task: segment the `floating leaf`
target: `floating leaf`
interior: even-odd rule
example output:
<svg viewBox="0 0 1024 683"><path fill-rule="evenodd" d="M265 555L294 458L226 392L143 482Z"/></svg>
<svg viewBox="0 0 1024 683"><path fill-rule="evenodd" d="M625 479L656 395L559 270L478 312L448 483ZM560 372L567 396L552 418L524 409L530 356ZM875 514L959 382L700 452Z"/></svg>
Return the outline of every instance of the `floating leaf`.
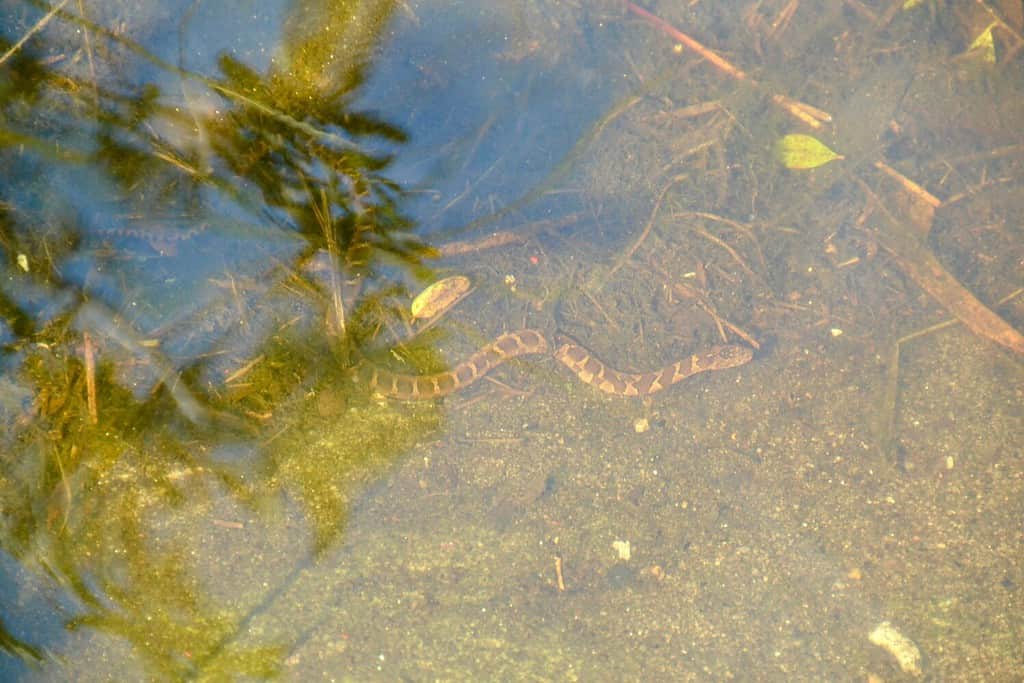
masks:
<svg viewBox="0 0 1024 683"><path fill-rule="evenodd" d="M839 160L844 158L813 137L800 134L789 134L778 140L775 146L775 155L778 161L788 169L803 170L813 169L835 160Z"/></svg>
<svg viewBox="0 0 1024 683"><path fill-rule="evenodd" d="M422 291L413 301L411 305L411 314L414 319L428 319L433 318L445 312L459 301L469 292L471 284L469 279L464 276L452 276L434 283Z"/></svg>

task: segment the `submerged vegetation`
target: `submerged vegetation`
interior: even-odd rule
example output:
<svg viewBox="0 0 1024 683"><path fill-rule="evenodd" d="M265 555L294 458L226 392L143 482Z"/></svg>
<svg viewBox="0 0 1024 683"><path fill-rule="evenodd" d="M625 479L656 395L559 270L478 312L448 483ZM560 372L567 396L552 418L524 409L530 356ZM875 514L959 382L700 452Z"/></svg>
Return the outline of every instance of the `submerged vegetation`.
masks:
<svg viewBox="0 0 1024 683"><path fill-rule="evenodd" d="M81 631L85 626L126 638L159 672L176 677L192 672L268 675L280 667L280 647L232 650L229 643L248 610L217 612L186 561L188 549L173 541L152 545L146 541L153 514L188 517L220 496L199 492L216 481L244 508L255 510L284 492L300 503L312 527L308 545L317 554L343 530L351 492L373 480L385 464L438 422L431 411L407 419L355 408L345 414L350 441L316 450L282 437L275 448L261 447L287 430L299 434L304 393L326 384L343 389L345 355L382 321L393 317L391 299L402 290L377 275L389 269L419 268L430 251L415 235L401 207L403 191L386 176L391 158L406 139L402 129L355 107L380 32L390 19L391 3L379 3L370 12L295 33L284 59L261 73L231 55L219 58L217 77L171 65L129 38L59 6L39 19L16 45L12 33L3 36L2 102L5 180L0 198L0 239L5 271L0 296L4 336L2 500L4 508L3 549L19 561L42 566L65 586L75 605L66 627ZM95 39L70 64L53 40L80 30ZM341 32L349 36L351 49L333 64L320 59ZM10 635L4 646L11 652L42 660L39 648ZM167 74L159 86L145 74L145 63ZM34 14L27 3L16 9L24 28ZM324 359L338 358L337 371L324 368ZM177 78L182 92L166 91Z"/></svg>

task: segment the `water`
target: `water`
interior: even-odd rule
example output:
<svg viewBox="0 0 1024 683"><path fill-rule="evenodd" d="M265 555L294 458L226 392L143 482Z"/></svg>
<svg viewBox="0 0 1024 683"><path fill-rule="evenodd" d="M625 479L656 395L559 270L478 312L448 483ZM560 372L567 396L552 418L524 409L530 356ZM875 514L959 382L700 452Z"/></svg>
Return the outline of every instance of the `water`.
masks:
<svg viewBox="0 0 1024 683"><path fill-rule="evenodd" d="M0 591L3 679L588 680L851 680L908 678L1014 680L1021 668L1022 369L1018 354L954 321L968 294L991 308L1011 330L1024 328L1021 305L1020 71L1011 31L994 29L997 63L964 49L992 18L981 5L959 12L938 4L889 14L868 4L748 8L735 3L644 6L743 70L744 80L693 55L624 3L525 3L63 4L61 8L3 2L3 156L0 416L2 420ZM502 332L523 328L573 336L611 367L645 373L722 342L759 347L749 365L694 376L646 400L602 395L544 354L524 355L443 400L394 402L352 379L356 361L408 374L445 373ZM475 289L428 329L408 317L411 297L431 281L465 274ZM791 132L813 135L845 158L809 171L786 170L772 154L778 138ZM914 266L932 254L958 286L939 303ZM867 636L887 620L923 654L903 661ZM815 129L778 104L778 94L832 114ZM937 208L895 181L888 167L936 196Z"/></svg>

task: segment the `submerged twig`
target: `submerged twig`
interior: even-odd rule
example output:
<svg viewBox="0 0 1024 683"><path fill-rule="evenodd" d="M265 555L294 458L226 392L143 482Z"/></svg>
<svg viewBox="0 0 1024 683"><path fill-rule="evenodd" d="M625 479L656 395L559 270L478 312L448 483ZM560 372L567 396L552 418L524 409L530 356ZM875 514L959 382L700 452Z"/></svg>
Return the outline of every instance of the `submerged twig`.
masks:
<svg viewBox="0 0 1024 683"><path fill-rule="evenodd" d="M231 384L251 371L257 365L264 360L265 356L264 354L260 354L229 374L224 380L224 384Z"/></svg>
<svg viewBox="0 0 1024 683"><path fill-rule="evenodd" d="M559 592L565 592L566 588L564 580L563 569L563 561L561 556L556 555L554 558L554 565L556 580L556 584Z"/></svg>
<svg viewBox="0 0 1024 683"><path fill-rule="evenodd" d="M875 162L876 167L898 182L902 187L916 198L922 201L933 208L937 208L941 206L943 202L916 183L880 160Z"/></svg>
<svg viewBox="0 0 1024 683"><path fill-rule="evenodd" d="M877 438L881 456L885 460L890 460L895 433L895 427L897 416L897 404L899 397L899 370L902 347L909 342L959 324L960 320L952 318L901 337L893 344L886 370L886 384L881 405ZM1024 293L1024 288L1019 288L999 301L997 305L1003 305Z"/></svg>
<svg viewBox="0 0 1024 683"><path fill-rule="evenodd" d="M740 267L745 272L752 277L756 279L757 276L745 261L733 247L720 238L699 227L693 227L693 231L724 249Z"/></svg>
<svg viewBox="0 0 1024 683"><path fill-rule="evenodd" d="M683 298L694 301L696 305L712 318L715 323L722 341L727 343L728 337L724 331L728 329L744 340L752 347L759 350L762 346L754 337L741 328L719 314L715 308L707 299L704 293L679 282L673 282L671 290ZM649 263L650 267L656 271L667 282L671 282L673 278L662 268L654 263Z"/></svg>
<svg viewBox="0 0 1024 683"><path fill-rule="evenodd" d="M737 80L750 83L759 89L764 88L747 75L744 71L702 44L673 26L665 20L627 0L625 4L628 11L642 18L665 34L698 54L720 71ZM831 116L826 112L807 104L780 94L771 93L771 101L785 111L812 128L821 128L823 123L831 121Z"/></svg>
<svg viewBox="0 0 1024 683"><path fill-rule="evenodd" d="M760 350L761 344L751 335L741 328L720 315L709 303L702 298L698 298L696 304L703 310L716 322L723 342L727 342L728 338L723 329L726 328L741 338L755 349Z"/></svg>
<svg viewBox="0 0 1024 683"><path fill-rule="evenodd" d="M54 7L45 15L0 57L0 66L4 63L26 43L31 36L43 29L56 14L66 5L69 0L64 0Z"/></svg>
<svg viewBox="0 0 1024 683"><path fill-rule="evenodd" d="M752 243L760 266L765 273L768 269L761 245L754 231L750 226L735 220L709 212L695 211L687 214L712 221L719 222L732 227L748 237Z"/></svg>
<svg viewBox="0 0 1024 683"><path fill-rule="evenodd" d="M974 333L989 339L1019 354L1024 354L1024 336L970 293L955 277L948 272L929 249L898 219L894 216L865 182L855 177L864 192L876 202L879 209L887 218L891 229L879 234L879 242L908 276Z"/></svg>
<svg viewBox="0 0 1024 683"><path fill-rule="evenodd" d="M96 388L95 363L95 350L90 335L88 331L84 331L83 335L85 374L86 372L87 405L90 424L98 424L98 408Z"/></svg>
<svg viewBox="0 0 1024 683"><path fill-rule="evenodd" d="M684 174L673 177L660 192L651 211L649 218L645 226L640 235L630 248L623 254L619 258L608 273L609 278L615 274L635 253L646 239L653 228L654 222L661 205L669 189L676 184L688 178L688 176Z"/></svg>
<svg viewBox="0 0 1024 683"><path fill-rule="evenodd" d="M98 111L100 106L99 94L97 84L98 80L92 46L90 36L91 32L87 30L82 30L82 37L91 79L92 102L94 109ZM83 0L77 0L78 10L80 14L84 15L86 11L84 5Z"/></svg>
<svg viewBox="0 0 1024 683"><path fill-rule="evenodd" d="M747 74L696 40L680 31L663 19L627 0L626 4L627 10L646 20L667 35L681 43L698 54L720 70L738 80L743 80L747 78Z"/></svg>
<svg viewBox="0 0 1024 683"><path fill-rule="evenodd" d="M438 247L437 251L440 256L452 256L473 253L512 244L524 244L527 240L526 236L515 232L499 231L477 240L471 241L454 241Z"/></svg>

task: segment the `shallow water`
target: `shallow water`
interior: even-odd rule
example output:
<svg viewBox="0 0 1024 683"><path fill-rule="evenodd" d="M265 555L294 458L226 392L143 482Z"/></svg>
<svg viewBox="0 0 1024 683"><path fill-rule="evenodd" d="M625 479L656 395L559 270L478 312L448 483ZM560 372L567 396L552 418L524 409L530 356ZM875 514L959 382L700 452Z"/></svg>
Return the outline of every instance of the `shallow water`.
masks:
<svg viewBox="0 0 1024 683"><path fill-rule="evenodd" d="M0 198L1 420L0 677L7 679L586 680L1013 680L1021 665L1024 375L1019 354L955 320L964 313L913 272L932 255L953 281L1016 330L1024 329L1021 165L1024 104L1012 9L995 4L994 63L972 42L994 14L936 4L889 13L881 3L773 6L730 3L644 6L745 71L742 79L677 44L627 3L499 3L105 4L48 6L5 0L0 63L4 170ZM405 402L379 396L351 376L358 361L409 374L446 372L502 332L526 327L573 337L614 368L645 373L722 342L758 347L750 364L692 377L644 400L600 394L545 354L523 355L445 399ZM474 290L429 327L407 313L412 296L433 280L465 274ZM784 134L813 135L844 158L806 171L787 167L776 151ZM778 94L832 114L815 128L779 104ZM868 635L888 621L907 642L878 645Z"/></svg>

